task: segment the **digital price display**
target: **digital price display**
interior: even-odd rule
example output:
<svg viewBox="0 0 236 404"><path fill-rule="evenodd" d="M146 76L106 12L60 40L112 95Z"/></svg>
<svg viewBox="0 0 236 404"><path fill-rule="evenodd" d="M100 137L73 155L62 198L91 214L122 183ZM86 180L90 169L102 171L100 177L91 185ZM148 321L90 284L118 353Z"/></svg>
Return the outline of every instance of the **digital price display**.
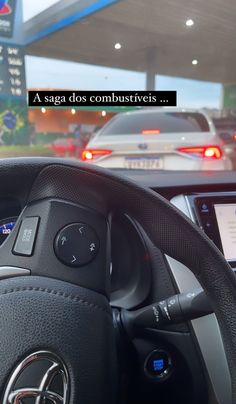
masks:
<svg viewBox="0 0 236 404"><path fill-rule="evenodd" d="M24 51L22 47L17 46L9 44L4 44L0 42L0 96L10 96L19 97L26 96L25 68L24 61Z"/></svg>

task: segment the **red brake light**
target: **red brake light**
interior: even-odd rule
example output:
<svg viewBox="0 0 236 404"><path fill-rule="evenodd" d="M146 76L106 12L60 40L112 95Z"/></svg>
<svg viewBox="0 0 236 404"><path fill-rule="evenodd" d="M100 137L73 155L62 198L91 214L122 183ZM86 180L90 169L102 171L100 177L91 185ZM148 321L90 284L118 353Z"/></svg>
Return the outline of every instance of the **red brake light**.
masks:
<svg viewBox="0 0 236 404"><path fill-rule="evenodd" d="M143 132L142 133L143 135L147 135L160 134L160 129L145 129L141 131Z"/></svg>
<svg viewBox="0 0 236 404"><path fill-rule="evenodd" d="M222 158L222 153L221 149L217 146L200 146L196 147L187 147L179 148L176 150L182 153L190 154L196 157L210 159L218 159Z"/></svg>
<svg viewBox="0 0 236 404"><path fill-rule="evenodd" d="M97 157L100 157L111 154L112 152L112 150L102 149L85 149L82 153L82 160L85 161L89 161L93 160Z"/></svg>

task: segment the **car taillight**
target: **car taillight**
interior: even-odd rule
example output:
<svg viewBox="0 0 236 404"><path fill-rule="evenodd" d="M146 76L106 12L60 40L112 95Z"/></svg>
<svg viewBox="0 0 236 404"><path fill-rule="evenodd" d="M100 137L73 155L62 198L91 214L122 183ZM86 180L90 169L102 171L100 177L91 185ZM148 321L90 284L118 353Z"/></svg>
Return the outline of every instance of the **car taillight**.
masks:
<svg viewBox="0 0 236 404"><path fill-rule="evenodd" d="M83 161L90 161L95 159L96 158L104 156L109 155L112 153L112 150L102 149L86 149L82 152L82 156L81 156Z"/></svg>
<svg viewBox="0 0 236 404"><path fill-rule="evenodd" d="M142 131L142 135L155 135L160 134L160 129L143 129Z"/></svg>
<svg viewBox="0 0 236 404"><path fill-rule="evenodd" d="M210 159L219 159L222 157L222 153L221 149L217 146L199 146L195 147L186 147L178 148L177 151L180 151L178 152L189 154L195 157Z"/></svg>

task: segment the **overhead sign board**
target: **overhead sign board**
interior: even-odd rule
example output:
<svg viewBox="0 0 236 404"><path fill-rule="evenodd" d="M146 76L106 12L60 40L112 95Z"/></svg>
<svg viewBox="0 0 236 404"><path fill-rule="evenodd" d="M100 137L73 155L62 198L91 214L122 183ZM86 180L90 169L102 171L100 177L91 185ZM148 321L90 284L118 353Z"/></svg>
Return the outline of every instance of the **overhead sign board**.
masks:
<svg viewBox="0 0 236 404"><path fill-rule="evenodd" d="M50 7L47 8L34 18L28 21L25 33L25 40L24 44L27 45L59 30L64 28L97 12L115 3L120 0L60 0Z"/></svg>
<svg viewBox="0 0 236 404"><path fill-rule="evenodd" d="M15 13L17 0L0 0L0 37L4 37L11 38L13 37L14 29Z"/></svg>

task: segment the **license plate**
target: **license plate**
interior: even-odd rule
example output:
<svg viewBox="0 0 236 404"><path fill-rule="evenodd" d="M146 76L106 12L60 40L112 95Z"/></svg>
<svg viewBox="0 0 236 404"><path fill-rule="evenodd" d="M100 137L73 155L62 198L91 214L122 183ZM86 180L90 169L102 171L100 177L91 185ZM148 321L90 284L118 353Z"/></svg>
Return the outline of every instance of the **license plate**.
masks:
<svg viewBox="0 0 236 404"><path fill-rule="evenodd" d="M130 169L154 169L152 170L158 169L162 169L163 167L163 160L160 158L149 158L143 157L139 158L133 157L135 158L130 157L126 157L125 160L124 164L125 168Z"/></svg>

